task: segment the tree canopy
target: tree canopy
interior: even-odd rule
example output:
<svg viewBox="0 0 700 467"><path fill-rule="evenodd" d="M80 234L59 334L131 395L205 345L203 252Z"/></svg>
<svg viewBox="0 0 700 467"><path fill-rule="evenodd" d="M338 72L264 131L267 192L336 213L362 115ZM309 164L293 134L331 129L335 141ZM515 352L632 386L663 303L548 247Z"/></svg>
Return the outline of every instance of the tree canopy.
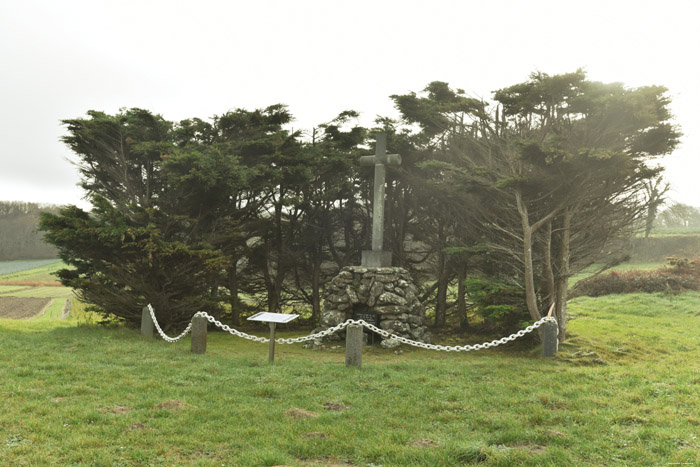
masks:
<svg viewBox="0 0 700 467"><path fill-rule="evenodd" d="M402 118L397 121L381 116L370 129L357 124L358 113L349 109L305 135L288 129L293 116L283 104L252 111L238 109L206 121L194 118L174 123L142 109L128 109L114 115L91 111L86 118L63 121L69 132L63 141L79 156L78 166L93 209L89 214L73 206L43 217L42 228L72 269L60 272L62 281L76 289L99 310L136 323L140 307L149 302L164 314L158 318L176 327L201 308L237 323L249 309L262 308L277 312L284 305L308 307L312 321L319 319L322 285L343 266L359 262L359 253L369 245L371 170L359 167L359 156L370 153L376 133L388 133L388 150L402 155L403 164L387 171L385 248L392 251L395 264L409 269L422 286L422 299L433 307L436 326L455 322L468 329L473 309L488 323L508 327L539 318L553 304L565 335L568 277L592 263L612 264L622 258L625 241L657 200L643 194L661 174L653 160L674 150L680 134L672 121L665 87L655 86L636 88L590 81L582 70L560 75L533 73L527 81L494 92L492 103L476 99L442 81L431 82L420 92L391 96Z"/></svg>

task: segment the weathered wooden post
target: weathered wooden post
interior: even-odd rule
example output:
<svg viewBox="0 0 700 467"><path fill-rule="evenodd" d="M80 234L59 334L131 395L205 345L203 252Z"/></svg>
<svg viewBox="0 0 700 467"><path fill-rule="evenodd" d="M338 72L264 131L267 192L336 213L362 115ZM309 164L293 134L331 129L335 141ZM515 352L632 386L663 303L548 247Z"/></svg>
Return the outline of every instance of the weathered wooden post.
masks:
<svg viewBox="0 0 700 467"><path fill-rule="evenodd" d="M358 324L352 324L347 326L346 331L346 367L355 366L360 368L362 363L363 333L363 326Z"/></svg>
<svg viewBox="0 0 700 467"><path fill-rule="evenodd" d="M275 340L276 322L269 322L270 333L269 348L269 363L273 363L274 361L275 345Z"/></svg>
<svg viewBox="0 0 700 467"><path fill-rule="evenodd" d="M552 321L548 321L542 324L542 353L543 357L554 357L558 350L558 327L556 322Z"/></svg>
<svg viewBox="0 0 700 467"><path fill-rule="evenodd" d="M192 318L191 341L191 353L202 354L206 352L207 327L208 323L206 318L200 316L196 316Z"/></svg>
<svg viewBox="0 0 700 467"><path fill-rule="evenodd" d="M153 337L154 330L154 326L149 307L143 307L142 312L141 331L141 335L147 337Z"/></svg>

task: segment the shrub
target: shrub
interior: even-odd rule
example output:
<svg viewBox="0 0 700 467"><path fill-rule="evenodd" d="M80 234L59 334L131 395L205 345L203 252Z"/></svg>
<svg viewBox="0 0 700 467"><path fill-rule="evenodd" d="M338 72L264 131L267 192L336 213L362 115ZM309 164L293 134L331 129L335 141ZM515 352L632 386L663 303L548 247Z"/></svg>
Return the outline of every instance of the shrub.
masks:
<svg viewBox="0 0 700 467"><path fill-rule="evenodd" d="M465 283L468 294L475 307L477 314L482 317L485 323L492 327L505 330L520 329L523 322L530 320L525 303L525 295L523 289L499 277L481 275L468 278Z"/></svg>
<svg viewBox="0 0 700 467"><path fill-rule="evenodd" d="M645 293L666 292L676 293L688 290L700 290L700 257L693 260L672 257L667 259L669 266L649 271L631 270L627 272L612 272L580 281L569 296L573 297L585 295L595 297L604 295L641 292Z"/></svg>

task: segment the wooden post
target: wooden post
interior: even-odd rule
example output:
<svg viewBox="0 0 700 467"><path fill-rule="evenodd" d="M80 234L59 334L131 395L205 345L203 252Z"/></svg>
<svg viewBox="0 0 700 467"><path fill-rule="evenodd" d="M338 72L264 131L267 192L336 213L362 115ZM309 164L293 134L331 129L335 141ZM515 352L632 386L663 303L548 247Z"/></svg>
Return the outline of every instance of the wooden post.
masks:
<svg viewBox="0 0 700 467"><path fill-rule="evenodd" d="M354 366L360 368L362 363L363 333L363 326L356 324L347 325L346 332L346 367Z"/></svg>
<svg viewBox="0 0 700 467"><path fill-rule="evenodd" d="M196 316L192 319L191 338L191 353L202 354L206 352L207 326L208 322L206 318L200 316Z"/></svg>
<svg viewBox="0 0 700 467"><path fill-rule="evenodd" d="M270 331L269 354L269 363L273 363L274 361L275 343L275 336L276 324L275 322L271 322L269 323Z"/></svg>
<svg viewBox="0 0 700 467"><path fill-rule="evenodd" d="M142 312L141 331L141 335L147 337L153 337L154 330L154 326L152 318L150 312L149 308L147 306L142 308Z"/></svg>
<svg viewBox="0 0 700 467"><path fill-rule="evenodd" d="M543 357L554 357L558 350L558 327L556 322L548 321L542 325L542 353Z"/></svg>

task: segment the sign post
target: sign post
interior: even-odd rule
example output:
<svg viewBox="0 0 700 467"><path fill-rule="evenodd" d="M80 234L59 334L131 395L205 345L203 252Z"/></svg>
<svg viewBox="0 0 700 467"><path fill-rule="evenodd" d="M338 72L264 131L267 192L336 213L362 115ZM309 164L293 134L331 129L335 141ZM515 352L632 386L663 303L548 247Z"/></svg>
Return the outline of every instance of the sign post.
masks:
<svg viewBox="0 0 700 467"><path fill-rule="evenodd" d="M249 317L248 320L255 321L268 322L270 329L269 356L269 362L274 363L275 339L276 323L287 323L298 317L300 315L262 312Z"/></svg>

